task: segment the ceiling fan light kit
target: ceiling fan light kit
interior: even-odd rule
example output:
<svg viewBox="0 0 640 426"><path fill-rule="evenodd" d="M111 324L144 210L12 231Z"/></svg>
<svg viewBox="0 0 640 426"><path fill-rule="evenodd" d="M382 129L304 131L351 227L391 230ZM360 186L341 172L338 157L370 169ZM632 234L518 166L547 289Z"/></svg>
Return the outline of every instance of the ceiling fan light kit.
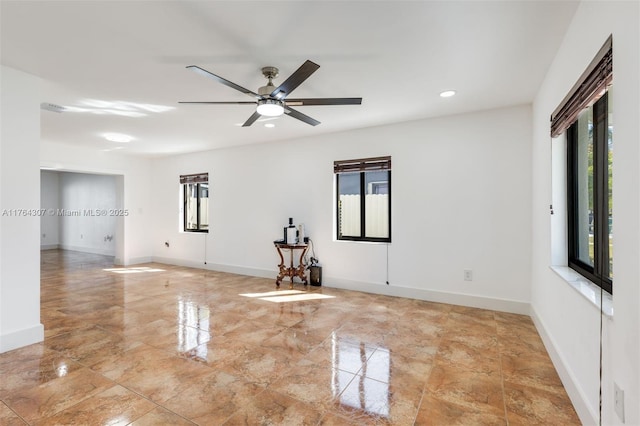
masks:
<svg viewBox="0 0 640 426"><path fill-rule="evenodd" d="M281 116L284 112L283 102L275 99L264 99L259 101L256 109L257 113L264 116L273 117Z"/></svg>
<svg viewBox="0 0 640 426"><path fill-rule="evenodd" d="M188 65L188 69L213 79L220 83L239 91L253 98L253 101L210 101L178 102L186 104L252 104L257 105L256 110L241 127L248 127L262 116L277 117L285 114L313 126L320 124L320 122L294 109L290 105L298 106L321 105L360 105L363 98L321 98L287 99L288 95L320 67L309 59L278 87L271 81L279 75L279 69L270 65L261 69L263 76L268 79L267 85L260 87L257 93L236 84L195 65Z"/></svg>

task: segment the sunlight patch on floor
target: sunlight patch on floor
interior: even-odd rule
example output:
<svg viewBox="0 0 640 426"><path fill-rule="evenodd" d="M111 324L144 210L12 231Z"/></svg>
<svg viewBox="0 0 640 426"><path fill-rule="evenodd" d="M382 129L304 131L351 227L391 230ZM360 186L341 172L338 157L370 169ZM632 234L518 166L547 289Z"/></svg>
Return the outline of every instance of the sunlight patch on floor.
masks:
<svg viewBox="0 0 640 426"><path fill-rule="evenodd" d="M314 300L332 298L336 298L333 296L317 293L312 293L296 290L277 290L273 291L260 293L254 293L238 294L241 296L246 297L255 298L276 303L290 302Z"/></svg>
<svg viewBox="0 0 640 426"><path fill-rule="evenodd" d="M156 268L146 267L124 267L122 268L111 268L103 269L104 271L122 274L142 273L155 272L163 272L166 270Z"/></svg>

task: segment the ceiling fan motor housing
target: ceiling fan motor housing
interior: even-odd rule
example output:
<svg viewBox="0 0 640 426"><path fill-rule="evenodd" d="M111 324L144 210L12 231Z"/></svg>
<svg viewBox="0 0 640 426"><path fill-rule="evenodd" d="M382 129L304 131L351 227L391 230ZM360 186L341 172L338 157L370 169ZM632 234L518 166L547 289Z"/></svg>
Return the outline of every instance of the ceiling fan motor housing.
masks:
<svg viewBox="0 0 640 426"><path fill-rule="evenodd" d="M263 86L258 89L258 94L265 97L269 97L269 96L273 91L275 88L275 86L270 81L267 85Z"/></svg>
<svg viewBox="0 0 640 426"><path fill-rule="evenodd" d="M271 66L266 66L261 69L263 76L268 79L267 85L263 86L258 89L258 94L262 96L268 97L272 93L275 88L271 80L279 76L279 72L278 68Z"/></svg>

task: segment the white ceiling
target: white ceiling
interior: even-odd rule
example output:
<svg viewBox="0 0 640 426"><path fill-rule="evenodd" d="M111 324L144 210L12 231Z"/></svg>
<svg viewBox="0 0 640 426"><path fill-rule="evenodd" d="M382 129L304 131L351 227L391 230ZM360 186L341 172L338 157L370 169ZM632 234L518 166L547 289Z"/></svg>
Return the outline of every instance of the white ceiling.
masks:
<svg viewBox="0 0 640 426"><path fill-rule="evenodd" d="M42 101L94 111L56 113L42 110L42 139L134 154L155 155L196 151L298 137L531 102L562 39L577 6L577 1L280 1L55 1L1 0L1 64L41 77L44 81ZM270 121L277 127L266 129L261 121L248 128L237 127L255 111L252 105L178 105L177 101L248 101L250 97L184 68L192 63L254 91L266 82L259 69L268 65L280 68L277 86L308 58L322 66L290 97L363 97L362 106L298 106L298 110L322 122L314 127L287 116ZM108 114L108 110L119 111L136 103L173 107L167 112L152 112L136 107L145 116L136 117ZM104 132L127 133L136 139L126 144L105 141ZM456 97L444 99L437 95L445 89L457 89Z"/></svg>

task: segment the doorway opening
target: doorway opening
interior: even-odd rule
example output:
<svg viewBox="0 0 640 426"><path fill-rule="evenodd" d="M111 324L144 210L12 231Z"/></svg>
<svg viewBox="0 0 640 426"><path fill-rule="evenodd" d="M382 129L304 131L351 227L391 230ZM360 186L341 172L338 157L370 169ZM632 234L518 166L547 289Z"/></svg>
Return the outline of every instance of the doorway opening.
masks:
<svg viewBox="0 0 640 426"><path fill-rule="evenodd" d="M77 171L41 169L40 215L41 219L40 246L41 250L60 249L103 255L113 257L113 264L124 265L124 218L130 213L123 207L124 191L124 175L90 173Z"/></svg>

